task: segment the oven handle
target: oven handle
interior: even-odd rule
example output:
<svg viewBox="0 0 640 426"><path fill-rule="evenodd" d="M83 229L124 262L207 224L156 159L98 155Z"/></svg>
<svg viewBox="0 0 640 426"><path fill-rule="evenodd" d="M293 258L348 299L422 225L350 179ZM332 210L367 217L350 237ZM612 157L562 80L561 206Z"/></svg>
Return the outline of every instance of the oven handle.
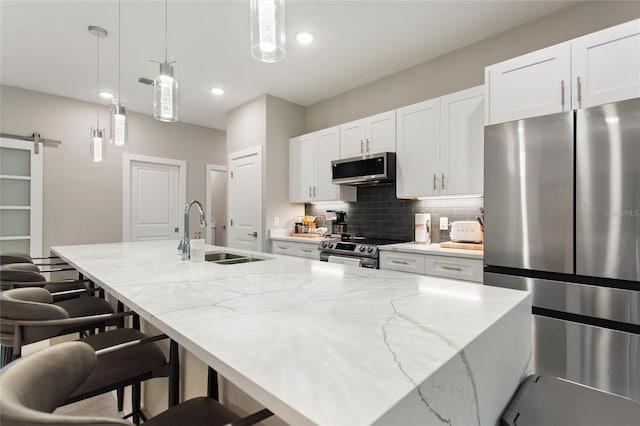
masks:
<svg viewBox="0 0 640 426"><path fill-rule="evenodd" d="M344 265L355 266L360 267L362 263L360 258L343 256L329 255L327 261L330 263L335 263Z"/></svg>

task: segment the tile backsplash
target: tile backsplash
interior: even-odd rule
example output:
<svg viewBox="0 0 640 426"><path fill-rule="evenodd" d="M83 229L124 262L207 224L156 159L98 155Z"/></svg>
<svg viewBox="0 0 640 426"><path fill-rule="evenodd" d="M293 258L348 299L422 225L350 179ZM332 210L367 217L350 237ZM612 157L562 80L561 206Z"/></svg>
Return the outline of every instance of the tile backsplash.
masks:
<svg viewBox="0 0 640 426"><path fill-rule="evenodd" d="M396 198L396 189L394 184L366 186L358 186L357 202L341 203L305 204L305 214L317 216L316 222L318 226L329 226L329 222L325 220L326 210L344 210L347 214L348 233L374 238L390 239L410 241L414 240L414 214L422 212L431 214L432 228L432 242L437 243L449 240L449 231L439 231L439 220L442 215L448 217L450 226L451 222L461 220L474 220L480 214L479 209L483 204L483 198L420 200L405 200Z"/></svg>

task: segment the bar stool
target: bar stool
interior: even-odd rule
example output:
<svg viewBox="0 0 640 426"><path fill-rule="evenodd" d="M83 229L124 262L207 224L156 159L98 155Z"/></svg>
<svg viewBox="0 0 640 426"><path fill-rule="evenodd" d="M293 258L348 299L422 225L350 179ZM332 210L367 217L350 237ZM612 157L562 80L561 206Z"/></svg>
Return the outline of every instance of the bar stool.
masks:
<svg viewBox="0 0 640 426"><path fill-rule="evenodd" d="M96 351L84 342L66 342L44 350L19 360L0 372L0 386L3 390L3 397L0 403L0 422L3 426L46 425L131 425L123 420L92 416L76 416L52 414L54 410L64 402L98 367L103 354L120 350L116 347ZM271 416L271 412L265 409L243 418L211 398L199 397L172 407L155 417L145 422L145 426L205 425L220 426L230 424L238 426L255 424Z"/></svg>
<svg viewBox="0 0 640 426"><path fill-rule="evenodd" d="M51 293L46 289L38 287L8 289L0 293L0 343L2 347L2 367L21 355L22 346L39 341L62 335L74 333L81 333L98 328L103 330L108 326L115 326L124 315L115 313L111 305L103 299L93 296L86 295L81 297L54 302L55 293ZM76 295L78 290L71 290Z"/></svg>
<svg viewBox="0 0 640 426"><path fill-rule="evenodd" d="M87 343L96 350L119 345L127 349L105 355L99 359L97 367L89 378L67 397L65 404L74 402L113 390L118 390L118 411L122 410L123 391L125 386L132 385L132 414L134 423L138 424L141 417L140 404L140 387L142 381L155 377L177 376L177 346L171 350L171 358L176 360L175 367L171 367L174 363L169 363L156 345L138 345L130 346L131 342L142 342L153 341L138 330L129 328L119 328L81 338L80 341ZM135 314L130 312L70 317L63 307L51 303L51 294L43 289L34 287L8 290L0 294L0 342L4 348L13 349L12 360L20 359L22 346L48 338L76 332L110 320L115 323L117 319ZM178 401L176 393L177 387L170 387L170 402L175 405Z"/></svg>
<svg viewBox="0 0 640 426"><path fill-rule="evenodd" d="M31 263L8 263L6 264L0 264L0 290L5 290L13 288L32 287L43 287L52 292L57 292L78 289L86 289L94 287L92 280L81 279L77 280L73 279L53 280L48 280L37 266Z"/></svg>

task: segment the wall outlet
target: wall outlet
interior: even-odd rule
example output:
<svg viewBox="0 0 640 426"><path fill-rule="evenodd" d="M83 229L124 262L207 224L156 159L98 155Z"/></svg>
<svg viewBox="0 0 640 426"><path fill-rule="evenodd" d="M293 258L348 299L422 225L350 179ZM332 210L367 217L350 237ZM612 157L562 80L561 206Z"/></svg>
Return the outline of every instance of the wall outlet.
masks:
<svg viewBox="0 0 640 426"><path fill-rule="evenodd" d="M441 230L448 230L448 217L440 217L439 228Z"/></svg>

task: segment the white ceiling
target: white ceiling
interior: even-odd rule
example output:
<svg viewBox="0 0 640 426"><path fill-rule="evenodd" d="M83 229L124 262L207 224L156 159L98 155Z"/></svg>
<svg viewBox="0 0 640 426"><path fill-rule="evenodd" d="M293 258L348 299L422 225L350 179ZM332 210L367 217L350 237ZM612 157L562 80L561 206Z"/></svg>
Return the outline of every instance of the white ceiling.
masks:
<svg viewBox="0 0 640 426"><path fill-rule="evenodd" d="M577 1L319 1L286 0L287 57L283 62L272 64L259 63L249 53L249 0L217 1L170 0L168 6L168 54L176 60L175 72L180 88L179 121L225 130L227 112L265 93L305 106L325 99L572 5ZM117 1L21 1L0 0L0 83L91 102L96 101L96 39L87 32L88 25L98 25L108 30L109 36L101 41L101 89L117 92ZM152 115L152 88L137 83L139 76L155 78L159 66L148 60L162 60L164 53L164 1L121 1L121 91L124 104L133 111ZM315 33L316 41L310 46L299 46L293 36L302 29ZM207 90L218 85L227 92L221 97L214 97Z"/></svg>

